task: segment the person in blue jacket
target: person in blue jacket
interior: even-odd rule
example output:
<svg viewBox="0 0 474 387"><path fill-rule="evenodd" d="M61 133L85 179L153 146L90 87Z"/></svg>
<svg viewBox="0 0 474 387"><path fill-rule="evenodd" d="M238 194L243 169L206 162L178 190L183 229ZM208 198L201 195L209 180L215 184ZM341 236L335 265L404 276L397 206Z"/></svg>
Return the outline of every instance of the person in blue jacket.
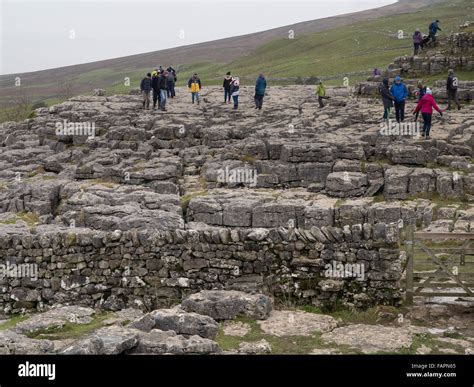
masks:
<svg viewBox="0 0 474 387"><path fill-rule="evenodd" d="M260 110L262 109L263 101L267 84L266 80L263 74L260 74L256 81L255 92L254 101L255 99L255 108Z"/></svg>
<svg viewBox="0 0 474 387"><path fill-rule="evenodd" d="M403 122L404 118L405 110L405 102L408 95L408 90L405 84L401 80L400 76L396 76L395 81L392 85L390 89L392 95L394 99L395 114L397 122Z"/></svg>
<svg viewBox="0 0 474 387"><path fill-rule="evenodd" d="M432 42L434 43L436 40L436 35L438 30L441 31L441 29L439 26L440 21L438 20L436 20L431 23L429 27L429 36Z"/></svg>

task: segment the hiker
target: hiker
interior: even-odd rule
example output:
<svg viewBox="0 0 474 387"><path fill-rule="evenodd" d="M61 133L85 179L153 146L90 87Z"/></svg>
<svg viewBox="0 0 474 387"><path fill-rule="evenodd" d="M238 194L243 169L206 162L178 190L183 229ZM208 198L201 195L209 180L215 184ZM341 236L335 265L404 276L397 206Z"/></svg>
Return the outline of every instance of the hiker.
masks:
<svg viewBox="0 0 474 387"><path fill-rule="evenodd" d="M389 83L388 78L384 78L382 82L379 86L379 92L381 95L384 107L384 111L383 120L388 122L390 115L390 110L393 106L394 97L392 95L389 88Z"/></svg>
<svg viewBox="0 0 474 387"><path fill-rule="evenodd" d="M439 29L440 32L441 30L441 28L439 26L440 21L438 20L434 21L429 25L429 37L433 43L436 42L436 35Z"/></svg>
<svg viewBox="0 0 474 387"><path fill-rule="evenodd" d="M189 79L188 84L188 89L189 87L191 94L192 92L192 102L194 105L195 98L196 100L198 105L200 103L199 94L200 91L202 87L201 82L197 74L198 73L194 73L192 77Z"/></svg>
<svg viewBox="0 0 474 387"><path fill-rule="evenodd" d="M398 123L403 122L404 118L405 110L405 102L408 95L408 91L406 86L401 80L400 76L395 76L395 82L391 85L390 91L394 99L395 115L396 113L396 120Z"/></svg>
<svg viewBox="0 0 474 387"><path fill-rule="evenodd" d="M381 76L382 75L380 69L376 68L374 68L373 71L373 77Z"/></svg>
<svg viewBox="0 0 474 387"><path fill-rule="evenodd" d="M145 109L149 109L150 101L151 82L151 73L147 73L145 78L143 78L140 84L140 89L142 93L144 98L143 101L143 108Z"/></svg>
<svg viewBox="0 0 474 387"><path fill-rule="evenodd" d="M451 110L451 100L454 100L457 106L458 110L460 110L461 106L459 101L458 88L458 78L455 76L453 68L448 70L447 87L447 91L448 103L447 110Z"/></svg>
<svg viewBox="0 0 474 387"><path fill-rule="evenodd" d="M420 29L417 28L414 33L412 38L413 40L414 50L414 54L415 56L418 55L420 48L423 49L423 37L421 33Z"/></svg>
<svg viewBox="0 0 474 387"><path fill-rule="evenodd" d="M224 103L230 103L231 96L230 91L230 87L233 80L232 76L231 75L231 71L227 72L224 78L223 84L224 92Z"/></svg>
<svg viewBox="0 0 474 387"><path fill-rule="evenodd" d="M424 124L423 123L422 135L428 140L432 123L432 118L433 108L438 112L442 118L443 114L441 110L436 103L432 95L431 89L427 88L426 90L426 94L421 98L413 112L416 116L415 115L415 120L419 119L418 118L418 113L421 111Z"/></svg>
<svg viewBox="0 0 474 387"><path fill-rule="evenodd" d="M240 86L240 83L239 78L234 78L231 84L230 91L234 104L233 109L236 110L238 109L238 100L240 92L239 90Z"/></svg>
<svg viewBox="0 0 474 387"><path fill-rule="evenodd" d="M323 99L327 99L330 97L326 97L326 90L322 82L323 81L319 81L318 88L317 86L316 93L318 97L319 107L322 108L325 106L323 102Z"/></svg>
<svg viewBox="0 0 474 387"><path fill-rule="evenodd" d="M160 98L159 79L159 72L160 71L156 70L152 72L152 78L151 82L153 91L153 109L156 109L156 106L158 102L158 108L160 108Z"/></svg>
<svg viewBox="0 0 474 387"><path fill-rule="evenodd" d="M176 73L176 72L172 67L168 67L167 72L168 70L167 85L167 97L170 98L174 98L176 94L175 93L175 84L177 80Z"/></svg>
<svg viewBox="0 0 474 387"><path fill-rule="evenodd" d="M261 110L263 105L263 99L264 97L267 84L266 80L263 74L260 74L256 81L255 92L254 101L255 99L255 108Z"/></svg>
<svg viewBox="0 0 474 387"><path fill-rule="evenodd" d="M415 95L417 99L418 102L426 93L426 86L423 86L423 84L421 80L419 80L417 84L417 92L416 90Z"/></svg>
<svg viewBox="0 0 474 387"><path fill-rule="evenodd" d="M164 70L160 75L158 79L158 82L160 94L160 107L162 111L166 111L167 93L168 88L168 84L167 80L169 75L168 71Z"/></svg>

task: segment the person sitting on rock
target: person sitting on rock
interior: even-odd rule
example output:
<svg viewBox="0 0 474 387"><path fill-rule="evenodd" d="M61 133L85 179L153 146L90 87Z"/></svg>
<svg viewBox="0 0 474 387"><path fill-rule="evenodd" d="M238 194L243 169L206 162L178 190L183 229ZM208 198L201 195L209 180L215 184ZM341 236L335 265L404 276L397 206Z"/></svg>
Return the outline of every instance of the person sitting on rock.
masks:
<svg viewBox="0 0 474 387"><path fill-rule="evenodd" d="M394 97L392 95L389 88L389 82L388 78L384 78L382 82L379 86L379 92L381 95L384 107L384 111L383 120L387 122L388 122L390 115L390 111L393 106Z"/></svg>
<svg viewBox="0 0 474 387"><path fill-rule="evenodd" d="M197 73L194 73L192 77L189 79L188 83L188 87L192 95L192 101L193 105L195 100L196 100L198 105L200 103L199 94L200 90L202 89L202 85Z"/></svg>
<svg viewBox="0 0 474 387"><path fill-rule="evenodd" d="M418 55L420 49L423 49L423 37L421 33L420 29L417 28L414 33L412 38L413 40L414 50L414 54L415 56Z"/></svg>
<svg viewBox="0 0 474 387"><path fill-rule="evenodd" d="M401 80L400 76L396 76L395 81L392 85L390 89L391 93L394 98L394 104L397 122L399 123L404 121L405 105L406 98L408 97L408 90L405 84Z"/></svg>
<svg viewBox="0 0 474 387"><path fill-rule="evenodd" d="M231 84L230 92L233 99L234 104L233 109L236 110L238 109L238 100L240 92L240 83L239 78L234 78Z"/></svg>
<svg viewBox="0 0 474 387"><path fill-rule="evenodd" d="M223 81L224 95L224 103L230 103L231 96L230 91L230 87L233 80L233 76L232 78L231 73L230 71L226 73L226 74Z"/></svg>
<svg viewBox="0 0 474 387"><path fill-rule="evenodd" d="M415 115L415 120L417 120L419 111L421 111L423 120L423 124L422 135L425 139L429 139L430 131L432 124L432 118L433 108L438 112L442 118L443 114L441 110L436 103L434 98L433 98L431 89L427 88L426 90L426 94L421 98L413 112L416 116Z"/></svg>
<svg viewBox="0 0 474 387"><path fill-rule="evenodd" d="M447 91L448 103L447 110L451 110L451 101L454 100L457 106L458 110L460 110L461 106L459 101L458 90L458 78L455 76L453 68L448 70L447 87Z"/></svg>
<svg viewBox="0 0 474 387"><path fill-rule="evenodd" d="M141 91L143 95L143 108L145 109L149 109L150 101L151 81L151 73L147 73L146 77L142 79L140 86Z"/></svg>

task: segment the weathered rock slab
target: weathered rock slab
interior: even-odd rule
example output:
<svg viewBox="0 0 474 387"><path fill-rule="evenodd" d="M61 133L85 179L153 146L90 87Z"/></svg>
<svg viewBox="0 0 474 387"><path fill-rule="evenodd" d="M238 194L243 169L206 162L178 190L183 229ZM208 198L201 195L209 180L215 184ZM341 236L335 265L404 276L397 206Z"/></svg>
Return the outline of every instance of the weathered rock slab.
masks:
<svg viewBox="0 0 474 387"><path fill-rule="evenodd" d="M248 317L260 320L268 318L272 309L272 301L269 297L262 294L250 294L239 291L213 290L206 290L193 294L183 301L182 308L186 311L193 312L209 316L217 320L230 320L235 318L240 315L244 315Z"/></svg>

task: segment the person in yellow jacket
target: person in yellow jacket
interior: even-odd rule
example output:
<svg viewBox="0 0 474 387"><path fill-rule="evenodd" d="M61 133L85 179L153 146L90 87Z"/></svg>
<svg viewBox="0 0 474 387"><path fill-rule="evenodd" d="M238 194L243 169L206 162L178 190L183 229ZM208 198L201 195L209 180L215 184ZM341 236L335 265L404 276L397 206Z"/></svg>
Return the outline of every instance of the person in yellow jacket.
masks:
<svg viewBox="0 0 474 387"><path fill-rule="evenodd" d="M202 88L201 82L197 74L198 73L194 73L192 77L189 79L188 83L188 87L190 91L192 94L192 102L194 105L195 98L196 100L198 105L200 102L199 97L199 93Z"/></svg>
<svg viewBox="0 0 474 387"><path fill-rule="evenodd" d="M324 107L323 99L327 99L330 97L326 97L326 90L321 80L319 83L316 89L316 94L318 97L319 107L322 108Z"/></svg>

